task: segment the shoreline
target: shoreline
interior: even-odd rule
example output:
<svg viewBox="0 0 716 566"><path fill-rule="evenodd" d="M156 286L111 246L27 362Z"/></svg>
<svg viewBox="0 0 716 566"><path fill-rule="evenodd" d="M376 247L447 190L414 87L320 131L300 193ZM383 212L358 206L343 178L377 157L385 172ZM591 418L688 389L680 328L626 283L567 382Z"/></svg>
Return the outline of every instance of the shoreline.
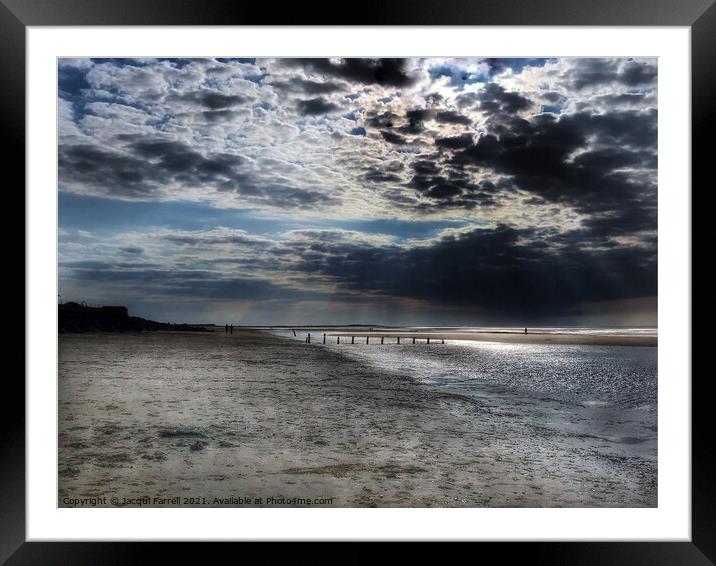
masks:
<svg viewBox="0 0 716 566"><path fill-rule="evenodd" d="M348 332L342 331L340 332L326 332L326 337L385 338L399 338L422 340L442 340L510 343L521 344L548 344L571 345L624 346L658 347L658 336L619 335L613 334L569 334L547 333L492 332L475 331L471 332L448 332L370 331ZM317 333L316 338L320 337L322 333Z"/></svg>

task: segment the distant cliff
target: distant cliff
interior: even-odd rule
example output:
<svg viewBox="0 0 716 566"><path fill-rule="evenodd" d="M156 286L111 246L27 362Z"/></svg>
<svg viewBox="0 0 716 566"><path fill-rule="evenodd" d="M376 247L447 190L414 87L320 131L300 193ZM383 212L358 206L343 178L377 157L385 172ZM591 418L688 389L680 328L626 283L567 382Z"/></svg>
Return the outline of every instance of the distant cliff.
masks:
<svg viewBox="0 0 716 566"><path fill-rule="evenodd" d="M121 306L113 306L91 307L72 302L58 304L58 329L59 333L68 332L84 332L103 331L108 332L164 330L169 331L186 331L213 332L213 330L198 325L163 323L149 320L134 316L129 316L127 307Z"/></svg>

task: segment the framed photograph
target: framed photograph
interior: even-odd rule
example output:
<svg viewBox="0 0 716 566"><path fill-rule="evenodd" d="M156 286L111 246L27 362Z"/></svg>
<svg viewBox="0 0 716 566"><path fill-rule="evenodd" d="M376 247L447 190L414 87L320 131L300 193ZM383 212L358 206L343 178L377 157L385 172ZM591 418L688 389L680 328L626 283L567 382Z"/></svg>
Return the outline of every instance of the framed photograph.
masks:
<svg viewBox="0 0 716 566"><path fill-rule="evenodd" d="M148 560L147 541L473 541L497 554L549 563L710 564L716 555L711 431L704 383L691 374L691 187L704 173L714 85L713 51L716 15L712 0L606 2L390 3L337 22L328 6L293 6L282 12L255 6L228 7L220 3L91 3L0 0L0 60L6 85L3 124L15 184L26 187L25 382L12 382L8 398L26 400L5 426L1 558L9 564Z"/></svg>

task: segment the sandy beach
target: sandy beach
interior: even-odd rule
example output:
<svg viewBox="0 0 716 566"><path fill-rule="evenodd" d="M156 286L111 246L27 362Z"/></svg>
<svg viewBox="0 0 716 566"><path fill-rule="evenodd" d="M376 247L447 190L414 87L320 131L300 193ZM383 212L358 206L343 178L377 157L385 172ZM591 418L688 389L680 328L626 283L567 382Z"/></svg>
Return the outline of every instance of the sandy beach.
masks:
<svg viewBox="0 0 716 566"><path fill-rule="evenodd" d="M246 506L245 498L263 501L249 506L412 507L517 507L652 506L656 504L656 462L643 440L609 434L595 441L595 430L555 429L550 423L564 414L564 403L508 397L497 390L473 397L411 378L407 370L388 371L342 354L335 346L324 347L260 332L236 331L232 334L149 333L61 335L59 354L59 506L72 506L82 497L117 497L128 506ZM578 411L574 426L603 408L586 403ZM454 346L413 349L428 354L447 355ZM344 351L386 353L381 347L340 348ZM484 355L504 359L504 355L485 346Z"/></svg>

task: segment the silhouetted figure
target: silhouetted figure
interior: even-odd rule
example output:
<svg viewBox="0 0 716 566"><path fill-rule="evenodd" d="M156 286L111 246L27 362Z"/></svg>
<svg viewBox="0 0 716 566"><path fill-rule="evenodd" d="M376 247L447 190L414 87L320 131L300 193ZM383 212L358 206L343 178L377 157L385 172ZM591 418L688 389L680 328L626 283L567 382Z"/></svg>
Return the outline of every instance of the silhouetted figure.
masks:
<svg viewBox="0 0 716 566"><path fill-rule="evenodd" d="M227 323L225 326L225 332L227 335L229 331L229 327Z"/></svg>
<svg viewBox="0 0 716 566"><path fill-rule="evenodd" d="M524 330L524 334L527 334L528 332L526 327Z"/></svg>
<svg viewBox="0 0 716 566"><path fill-rule="evenodd" d="M233 334L233 325L230 325L229 328L229 333L232 334Z"/></svg>

